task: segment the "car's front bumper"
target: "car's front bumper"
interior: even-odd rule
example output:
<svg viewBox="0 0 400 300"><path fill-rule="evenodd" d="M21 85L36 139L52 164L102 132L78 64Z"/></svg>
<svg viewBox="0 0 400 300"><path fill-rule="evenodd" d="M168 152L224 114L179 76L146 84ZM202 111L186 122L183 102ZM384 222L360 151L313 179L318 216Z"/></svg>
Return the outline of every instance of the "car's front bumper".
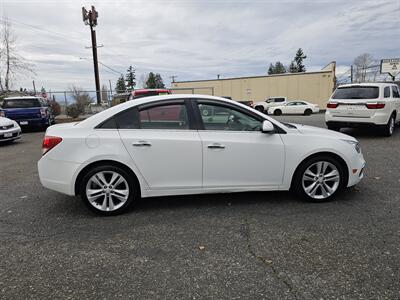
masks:
<svg viewBox="0 0 400 300"><path fill-rule="evenodd" d="M360 154L355 155L351 161L351 162L348 167L349 167L348 173L349 173L348 183L347 186L349 187L358 184L364 176L364 172L366 164L362 153L358 153Z"/></svg>
<svg viewBox="0 0 400 300"><path fill-rule="evenodd" d="M0 142L4 142L14 140L21 138L21 128L19 127L15 127L5 130L0 130Z"/></svg>

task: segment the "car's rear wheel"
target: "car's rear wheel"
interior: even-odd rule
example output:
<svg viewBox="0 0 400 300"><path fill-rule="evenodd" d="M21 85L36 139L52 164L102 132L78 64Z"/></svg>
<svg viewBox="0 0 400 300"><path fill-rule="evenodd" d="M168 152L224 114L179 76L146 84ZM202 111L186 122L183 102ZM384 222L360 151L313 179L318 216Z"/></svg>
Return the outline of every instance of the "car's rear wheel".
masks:
<svg viewBox="0 0 400 300"><path fill-rule="evenodd" d="M274 112L274 115L278 116L282 115L282 111L280 109L276 109Z"/></svg>
<svg viewBox="0 0 400 300"><path fill-rule="evenodd" d="M331 130L336 131L340 131L341 127L336 125L328 124L327 125L328 129Z"/></svg>
<svg viewBox="0 0 400 300"><path fill-rule="evenodd" d="M332 157L324 155L314 157L302 163L296 172L292 187L296 192L298 194L306 200L312 202L323 202L328 201L334 197L344 188L346 180L345 176L346 173L342 164L336 159Z"/></svg>
<svg viewBox="0 0 400 300"><path fill-rule="evenodd" d="M311 109L307 109L304 111L304 115L308 115L307 116L312 114L312 110Z"/></svg>
<svg viewBox="0 0 400 300"><path fill-rule="evenodd" d="M262 106L256 106L255 109L261 112L264 112L264 107Z"/></svg>
<svg viewBox="0 0 400 300"><path fill-rule="evenodd" d="M132 178L126 171L119 167L111 165L105 165L103 166L98 166L92 169L85 174L80 185L80 195L85 204L93 211L102 215L114 215L122 213L124 211L139 197L138 188L135 182Z"/></svg>
<svg viewBox="0 0 400 300"><path fill-rule="evenodd" d="M387 124L382 127L382 132L384 136L388 136L388 137L392 135L394 131L395 125L395 118L394 114L392 114Z"/></svg>

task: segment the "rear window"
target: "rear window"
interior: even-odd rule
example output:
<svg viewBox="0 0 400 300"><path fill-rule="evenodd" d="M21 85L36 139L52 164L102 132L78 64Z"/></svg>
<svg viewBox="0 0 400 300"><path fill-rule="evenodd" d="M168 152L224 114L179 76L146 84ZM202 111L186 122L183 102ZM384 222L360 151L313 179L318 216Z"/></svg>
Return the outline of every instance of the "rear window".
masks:
<svg viewBox="0 0 400 300"><path fill-rule="evenodd" d="M379 87L365 86L355 86L351 87L346 87L338 88L334 93L332 97L332 99L374 99L379 97Z"/></svg>
<svg viewBox="0 0 400 300"><path fill-rule="evenodd" d="M5 108L24 108L41 107L41 105L38 99L34 98L30 99L16 99L4 100L2 107Z"/></svg>

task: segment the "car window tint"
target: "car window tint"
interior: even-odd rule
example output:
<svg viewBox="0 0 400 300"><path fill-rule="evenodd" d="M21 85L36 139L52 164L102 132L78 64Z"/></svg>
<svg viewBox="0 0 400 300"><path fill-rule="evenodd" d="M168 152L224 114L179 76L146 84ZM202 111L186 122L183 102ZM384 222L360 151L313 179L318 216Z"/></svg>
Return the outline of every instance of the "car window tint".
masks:
<svg viewBox="0 0 400 300"><path fill-rule="evenodd" d="M385 87L384 90L384 98L389 98L390 96L390 87Z"/></svg>
<svg viewBox="0 0 400 300"><path fill-rule="evenodd" d="M119 129L138 129L139 127L139 118L137 109L128 109L119 114L115 117Z"/></svg>
<svg viewBox="0 0 400 300"><path fill-rule="evenodd" d="M332 99L340 99L344 100L349 99L374 99L378 98L379 94L379 87L369 86L351 86L349 87L341 87L337 88L332 97Z"/></svg>
<svg viewBox="0 0 400 300"><path fill-rule="evenodd" d="M142 109L139 114L140 124L140 128L145 129L189 129L189 125L188 116L185 104L171 104L169 105L165 105L155 106L148 108Z"/></svg>
<svg viewBox="0 0 400 300"><path fill-rule="evenodd" d="M227 107L211 104L198 104L198 105L204 126L204 130L216 130L239 131L260 131L262 126L262 122L251 116L234 109Z"/></svg>
<svg viewBox="0 0 400 300"><path fill-rule="evenodd" d="M109 119L100 125L98 128L107 129L117 129L117 124L114 118L111 118Z"/></svg>
<svg viewBox="0 0 400 300"><path fill-rule="evenodd" d="M393 98L398 98L400 97L398 89L396 86L392 86Z"/></svg>
<svg viewBox="0 0 400 300"><path fill-rule="evenodd" d="M24 108L41 107L40 101L36 98L31 98L33 99L14 99L4 100L3 104L3 108Z"/></svg>
<svg viewBox="0 0 400 300"><path fill-rule="evenodd" d="M286 100L283 98L275 98L275 102L283 102Z"/></svg>

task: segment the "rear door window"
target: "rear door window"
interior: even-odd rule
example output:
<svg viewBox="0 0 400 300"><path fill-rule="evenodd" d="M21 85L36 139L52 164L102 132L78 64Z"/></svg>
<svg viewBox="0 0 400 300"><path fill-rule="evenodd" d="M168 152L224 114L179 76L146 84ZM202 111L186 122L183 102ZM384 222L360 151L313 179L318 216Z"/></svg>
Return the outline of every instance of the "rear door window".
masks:
<svg viewBox="0 0 400 300"><path fill-rule="evenodd" d="M189 121L185 103L180 104L165 104L142 109L139 111L140 127L142 129L189 129Z"/></svg>
<svg viewBox="0 0 400 300"><path fill-rule="evenodd" d="M350 86L352 87L347 87L337 88L333 95L332 94L332 99L340 99L344 100L351 99L375 99L379 97L379 87L369 86Z"/></svg>
<svg viewBox="0 0 400 300"><path fill-rule="evenodd" d="M384 98L390 98L390 86L389 88L388 86L384 88Z"/></svg>
<svg viewBox="0 0 400 300"><path fill-rule="evenodd" d="M392 86L393 98L398 98L400 97L399 93L398 88L397 86Z"/></svg>

